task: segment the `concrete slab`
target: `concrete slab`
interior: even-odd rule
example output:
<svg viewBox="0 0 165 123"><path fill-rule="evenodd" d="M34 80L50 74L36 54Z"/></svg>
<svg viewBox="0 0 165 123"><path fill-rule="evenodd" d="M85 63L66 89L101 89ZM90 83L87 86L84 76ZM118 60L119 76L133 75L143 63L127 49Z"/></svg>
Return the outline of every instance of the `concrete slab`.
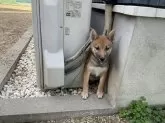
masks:
<svg viewBox="0 0 165 123"><path fill-rule="evenodd" d="M117 13L121 13L122 14L134 16L141 17L153 17L153 18L157 17L161 18L165 18L165 13L164 15L165 10L160 8L148 7L137 6L119 5L115 5L113 8L113 12ZM96 6L92 5L95 7L96 9L96 7L101 9L101 8L98 4L97 6L95 5Z"/></svg>
<svg viewBox="0 0 165 123"><path fill-rule="evenodd" d="M30 98L14 99L0 100L0 122L31 122L35 121L52 120L65 118L72 117L79 117L93 115L109 115L113 114L118 110L114 109L111 109L111 108L107 100L107 96L106 96L102 99L98 99L95 95L91 95L88 100L82 100L80 96L58 96L50 97Z"/></svg>
<svg viewBox="0 0 165 123"><path fill-rule="evenodd" d="M134 6L128 5L130 6L126 5L114 5L113 10L113 12L118 13L124 14L127 15L135 16L148 17L152 17L165 18L165 13L164 15L165 10L161 8L148 7L142 6ZM92 8L103 10L105 10L105 4L93 3L92 4Z"/></svg>
<svg viewBox="0 0 165 123"><path fill-rule="evenodd" d="M0 90L2 89L4 84L7 82L11 75L22 53L23 53L32 37L32 27L29 27L29 28L19 40L19 41L14 44L13 47L12 47L4 54L0 56Z"/></svg>

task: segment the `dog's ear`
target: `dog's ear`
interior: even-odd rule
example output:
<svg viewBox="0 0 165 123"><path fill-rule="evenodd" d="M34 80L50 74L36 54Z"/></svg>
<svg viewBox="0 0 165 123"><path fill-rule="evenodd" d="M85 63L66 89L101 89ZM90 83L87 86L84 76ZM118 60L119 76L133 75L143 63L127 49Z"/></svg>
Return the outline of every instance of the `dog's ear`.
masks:
<svg viewBox="0 0 165 123"><path fill-rule="evenodd" d="M108 39L113 42L115 31L116 30L112 30L107 36Z"/></svg>
<svg viewBox="0 0 165 123"><path fill-rule="evenodd" d="M94 29L91 29L90 36L90 37L92 41L98 38L98 35Z"/></svg>

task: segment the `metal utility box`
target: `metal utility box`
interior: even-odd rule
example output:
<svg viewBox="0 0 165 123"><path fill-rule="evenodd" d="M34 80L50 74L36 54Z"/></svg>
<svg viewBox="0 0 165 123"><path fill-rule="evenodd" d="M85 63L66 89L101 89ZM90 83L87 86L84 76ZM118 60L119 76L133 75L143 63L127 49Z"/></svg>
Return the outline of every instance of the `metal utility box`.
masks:
<svg viewBox="0 0 165 123"><path fill-rule="evenodd" d="M82 60L80 53L86 45L88 41L90 26L91 10L91 6L92 0L33 0L32 3L33 21L34 35L36 54L38 82L39 86L44 89L57 88L55 87L67 86L71 87L76 86L80 86L80 79L81 74L80 70L82 70L82 64L80 64L81 59Z"/></svg>

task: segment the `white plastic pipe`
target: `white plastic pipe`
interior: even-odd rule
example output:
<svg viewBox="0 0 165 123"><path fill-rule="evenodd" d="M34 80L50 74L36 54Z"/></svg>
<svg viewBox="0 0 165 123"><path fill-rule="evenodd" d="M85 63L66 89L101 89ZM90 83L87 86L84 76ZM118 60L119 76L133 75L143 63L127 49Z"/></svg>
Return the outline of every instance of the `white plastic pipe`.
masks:
<svg viewBox="0 0 165 123"><path fill-rule="evenodd" d="M106 4L105 7L105 19L104 30L103 34L106 35L107 32L110 32L112 25L112 5L108 4Z"/></svg>

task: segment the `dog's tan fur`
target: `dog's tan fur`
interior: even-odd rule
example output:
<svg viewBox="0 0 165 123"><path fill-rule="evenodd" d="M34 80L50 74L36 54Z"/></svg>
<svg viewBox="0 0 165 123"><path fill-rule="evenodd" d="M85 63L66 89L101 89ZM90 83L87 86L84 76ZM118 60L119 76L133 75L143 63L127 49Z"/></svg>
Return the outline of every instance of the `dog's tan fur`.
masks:
<svg viewBox="0 0 165 123"><path fill-rule="evenodd" d="M102 98L104 94L104 85L107 78L109 66L109 56L112 50L113 39L114 35L114 30L111 31L107 36L103 35L97 35L96 31L94 30L92 30L91 36L92 40L88 56L88 58L87 58L84 70L83 83L83 90L81 95L83 99L87 99L88 98L88 94L89 80L90 80L92 76L98 78L99 78L99 83L97 92L97 96L98 98Z"/></svg>

